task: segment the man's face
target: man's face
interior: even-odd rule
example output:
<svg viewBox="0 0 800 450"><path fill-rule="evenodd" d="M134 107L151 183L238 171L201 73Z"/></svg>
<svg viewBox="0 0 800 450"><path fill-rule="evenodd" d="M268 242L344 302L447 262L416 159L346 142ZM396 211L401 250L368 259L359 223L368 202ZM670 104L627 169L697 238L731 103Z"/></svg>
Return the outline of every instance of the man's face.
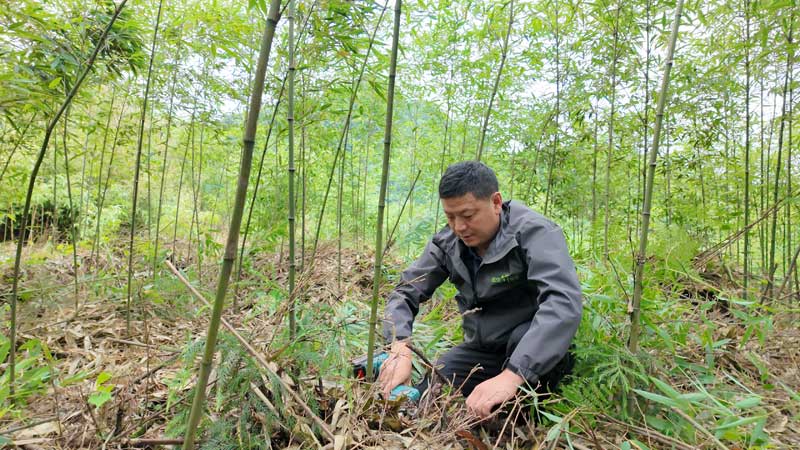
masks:
<svg viewBox="0 0 800 450"><path fill-rule="evenodd" d="M496 192L487 199L478 199L471 193L458 197L441 199L443 207L449 226L462 241L468 246L477 248L481 251L485 251L499 228L499 218L502 207L502 198L500 192Z"/></svg>

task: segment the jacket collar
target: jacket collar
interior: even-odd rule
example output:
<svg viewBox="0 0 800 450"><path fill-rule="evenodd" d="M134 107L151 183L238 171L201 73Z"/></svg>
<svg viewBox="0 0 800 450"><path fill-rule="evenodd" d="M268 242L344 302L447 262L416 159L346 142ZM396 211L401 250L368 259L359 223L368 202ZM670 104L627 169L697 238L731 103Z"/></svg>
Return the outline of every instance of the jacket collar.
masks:
<svg viewBox="0 0 800 450"><path fill-rule="evenodd" d="M500 223L499 228L494 238L490 244L483 258L483 264L488 264L496 262L500 260L508 254L513 248L518 246L519 244L514 233L509 230L509 222L510 210L509 201L505 201L502 205L500 216ZM449 247L449 253L456 256L460 266L464 266L461 260L461 250L466 251L466 245L456 236Z"/></svg>
<svg viewBox="0 0 800 450"><path fill-rule="evenodd" d="M483 258L483 263L488 264L496 262L506 256L512 249L518 245L515 235L509 229L509 201L505 201L502 205L500 217L500 225L497 233L488 248Z"/></svg>

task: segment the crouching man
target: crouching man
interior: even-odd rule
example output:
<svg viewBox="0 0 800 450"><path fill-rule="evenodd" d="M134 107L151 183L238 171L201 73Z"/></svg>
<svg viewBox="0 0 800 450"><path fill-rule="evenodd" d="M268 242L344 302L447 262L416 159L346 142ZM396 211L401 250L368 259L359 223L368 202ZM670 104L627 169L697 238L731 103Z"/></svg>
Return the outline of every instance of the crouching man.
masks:
<svg viewBox="0 0 800 450"><path fill-rule="evenodd" d="M428 300L443 282L448 279L459 289L456 298L461 315L464 341L443 354L435 364L451 384L465 396L468 410L481 418L488 416L494 407L514 397L519 387L526 384L539 391L552 390L573 365L572 355L568 351L581 319L582 303L579 281L562 232L556 224L517 201L503 202L495 173L481 162L469 161L450 165L440 180L439 193L448 225L432 237L421 256L402 274L402 279L387 300L384 322L384 338L391 343L390 355L380 368L379 381L386 396L397 386L409 382L412 370L411 352L406 343L411 336L413 323L421 302Z"/></svg>

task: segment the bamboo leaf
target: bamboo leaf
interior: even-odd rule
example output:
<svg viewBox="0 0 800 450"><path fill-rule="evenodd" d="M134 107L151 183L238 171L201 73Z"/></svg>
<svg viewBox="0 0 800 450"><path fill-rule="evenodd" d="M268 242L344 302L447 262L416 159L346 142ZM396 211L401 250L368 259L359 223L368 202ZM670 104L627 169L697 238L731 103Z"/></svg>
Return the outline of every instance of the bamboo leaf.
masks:
<svg viewBox="0 0 800 450"><path fill-rule="evenodd" d="M97 388L97 386L101 386L103 385L113 377L110 373L103 371L98 376L95 384Z"/></svg>
<svg viewBox="0 0 800 450"><path fill-rule="evenodd" d="M758 396L751 396L737 402L733 405L735 408L742 409L748 409L760 405L762 398Z"/></svg>
<svg viewBox="0 0 800 450"><path fill-rule="evenodd" d="M679 402L668 397L642 390L638 389L634 389L632 390L645 398L660 404L670 407L674 407L678 408L682 405Z"/></svg>
<svg viewBox="0 0 800 450"><path fill-rule="evenodd" d="M764 428L766 424L767 417L763 417L758 421L757 421L751 432L750 437L749 444L752 448L759 443L767 440L770 437L764 433Z"/></svg>
<svg viewBox="0 0 800 450"><path fill-rule="evenodd" d="M736 428L754 423L759 421L765 419L765 416L753 416L751 417L747 417L724 423L720 425L715 428L715 432L719 432L734 428Z"/></svg>
<svg viewBox="0 0 800 450"><path fill-rule="evenodd" d="M375 81L371 79L370 79L368 80L367 80L370 86L377 95L385 102L387 101L386 92L385 94L384 88Z"/></svg>

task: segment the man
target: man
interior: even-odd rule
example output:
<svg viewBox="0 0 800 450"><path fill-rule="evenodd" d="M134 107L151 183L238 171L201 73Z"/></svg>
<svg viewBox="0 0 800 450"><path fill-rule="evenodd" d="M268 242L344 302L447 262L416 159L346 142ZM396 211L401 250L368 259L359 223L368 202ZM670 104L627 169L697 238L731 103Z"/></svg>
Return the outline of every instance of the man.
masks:
<svg viewBox="0 0 800 450"><path fill-rule="evenodd" d="M456 298L462 317L464 342L450 349L435 363L445 377L467 397L466 404L469 411L480 417L487 417L494 407L514 397L518 388L525 384L552 390L564 373L569 371L573 362L568 350L579 325L582 309L580 284L561 229L551 221L516 201L503 202L494 172L481 162L469 161L450 165L440 180L439 193L448 224L429 241L422 255L402 275L401 281L388 298L385 311L384 338L391 343L390 355L381 368L379 379L384 394L388 395L394 387L409 382L412 370L411 352L406 343L410 339L413 323L421 302L430 298L438 286L448 278L459 290Z"/></svg>

